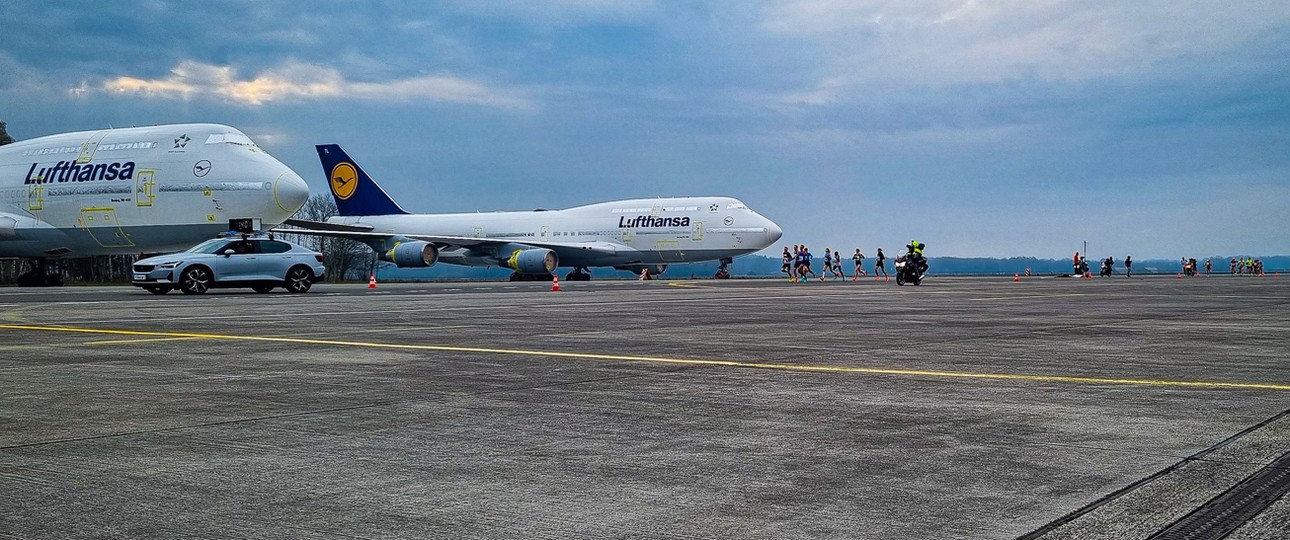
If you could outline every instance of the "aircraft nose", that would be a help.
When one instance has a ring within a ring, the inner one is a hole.
[[[288,169],[278,176],[273,185],[273,191],[276,204],[288,217],[298,211],[309,198],[309,188],[303,179],[293,171]]]
[[[768,219],[767,220],[767,226],[766,239],[767,245],[775,244],[783,235],[782,229],[776,224]]]

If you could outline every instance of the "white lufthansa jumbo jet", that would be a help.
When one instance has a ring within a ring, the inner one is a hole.
[[[308,186],[295,172],[265,152],[236,128],[214,124],[178,124],[56,134],[0,146],[0,257],[36,258],[38,265],[24,284],[45,284],[45,259],[99,255],[154,253],[181,250],[229,229],[229,218],[260,218],[265,225],[277,225],[296,212],[308,198]]]
[[[364,242],[375,250],[379,259],[403,267],[428,267],[438,262],[468,266],[505,267],[514,270],[511,280],[548,279],[560,266],[573,268],[567,280],[590,280],[589,267],[612,267],[637,273],[646,267],[659,274],[671,263],[717,260],[721,262],[717,278],[729,277],[728,267],[734,257],[759,251],[775,243],[783,234],[776,224],[735,199],[726,197],[687,197],[621,200],[558,210],[439,214],[410,214],[404,210],[337,145],[316,145],[339,214],[324,222],[288,219],[286,232],[348,238]]]

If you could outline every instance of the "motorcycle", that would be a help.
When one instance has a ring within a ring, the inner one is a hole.
[[[896,281],[898,285],[903,285],[906,283],[910,283],[916,286],[921,284],[921,282],[927,269],[926,258],[921,258],[915,259],[909,254],[897,256],[895,263],[895,267]]]

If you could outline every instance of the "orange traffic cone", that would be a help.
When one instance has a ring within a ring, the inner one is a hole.
[[[374,273],[371,273],[369,279],[368,289],[376,289],[378,288],[376,279]]]
[[[559,282],[558,275],[553,275],[551,291],[556,292],[561,291]]]
[[[1014,273],[1014,277],[1013,282],[1020,282],[1019,275],[1019,273]]]

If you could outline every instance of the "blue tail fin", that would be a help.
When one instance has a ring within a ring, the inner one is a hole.
[[[384,215],[407,214],[395,201],[344,152],[338,144],[315,145],[332,193],[340,216]]]

